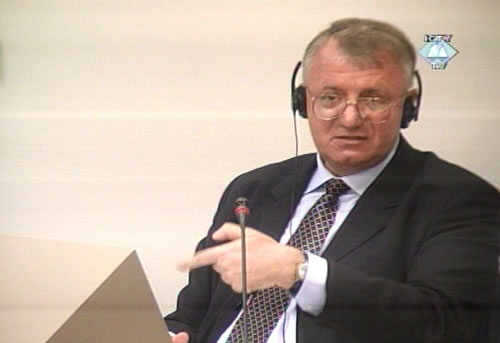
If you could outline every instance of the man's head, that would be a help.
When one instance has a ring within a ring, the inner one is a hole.
[[[306,89],[307,111],[312,136],[318,150],[328,169],[340,176],[352,174],[374,166],[387,156],[396,142],[399,132],[404,99],[411,84],[415,63],[415,50],[403,33],[389,24],[367,19],[344,19],[333,23],[329,28],[316,36],[307,47],[303,61],[303,78]]]

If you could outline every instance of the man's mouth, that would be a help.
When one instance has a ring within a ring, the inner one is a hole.
[[[342,135],[338,136],[334,136],[336,137],[334,139],[338,140],[349,141],[359,141],[367,139],[365,136],[353,135]]]

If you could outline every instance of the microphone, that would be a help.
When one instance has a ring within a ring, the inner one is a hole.
[[[245,223],[246,217],[250,215],[250,210],[248,206],[248,202],[247,198],[243,197],[240,197],[235,200],[233,207],[234,207],[234,213],[237,218],[240,225],[241,226],[245,227]]]
[[[242,280],[242,299],[243,309],[242,307],[243,315],[243,342],[246,343],[248,342],[248,324],[247,291],[246,251],[246,238],[245,231],[246,225],[245,223],[246,219],[250,214],[250,210],[248,204],[248,200],[244,197],[240,197],[235,200],[234,205],[234,213],[238,220],[240,226],[241,232],[241,258]]]

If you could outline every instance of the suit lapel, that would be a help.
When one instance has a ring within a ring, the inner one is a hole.
[[[409,187],[417,174],[420,164],[420,155],[401,137],[400,145],[393,159],[365,192],[361,197],[342,225],[324,254],[332,257],[336,262],[359,247],[376,235],[379,231],[383,230]]]
[[[315,154],[310,154],[299,158],[297,172],[295,176],[288,170],[283,172],[283,177],[277,185],[270,190],[269,197],[265,200],[266,204],[262,209],[261,220],[258,227],[264,232],[279,241],[285,227],[289,221],[304,192],[313,173],[317,167]],[[295,189],[292,195],[292,188]]]

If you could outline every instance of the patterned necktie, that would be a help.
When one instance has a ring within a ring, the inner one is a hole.
[[[309,252],[318,256],[330,229],[333,225],[338,207],[338,197],[347,191],[348,187],[342,180],[336,179],[330,179],[326,184],[326,193],[318,199],[314,205],[307,213],[298,228],[292,236],[288,244],[299,249],[304,252]],[[256,291],[248,307],[248,342],[255,343],[265,343],[277,323],[279,319],[286,309],[290,301],[290,291],[276,286],[270,288]],[[235,324],[229,338],[228,343],[239,343],[243,342],[243,316],[242,314]]]

